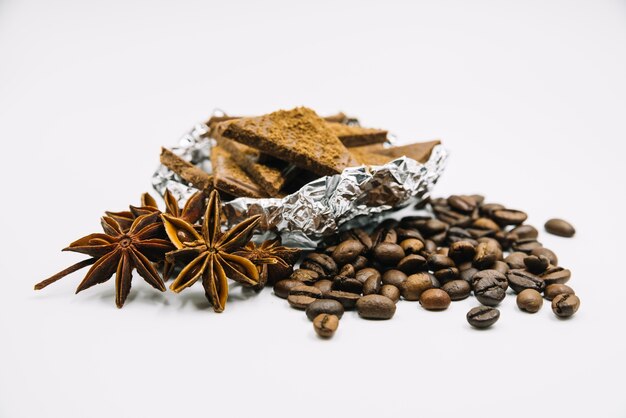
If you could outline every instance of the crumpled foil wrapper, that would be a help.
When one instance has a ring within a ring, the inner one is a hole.
[[[337,232],[342,225],[354,226],[371,223],[373,218],[384,216],[385,212],[397,209],[419,202],[427,197],[443,171],[448,154],[440,144],[434,148],[428,161],[423,164],[407,157],[398,158],[380,166],[358,167],[347,168],[340,174],[322,177],[307,184],[298,191],[283,198],[237,198],[222,205],[228,226],[238,223],[250,215],[262,214],[261,227],[265,232],[260,239],[265,239],[277,234],[281,236],[283,244],[305,248],[315,248],[322,239]],[[213,140],[209,136],[209,127],[203,124],[199,124],[182,137],[177,145],[170,148],[176,155],[211,173],[210,152]],[[184,203],[197,189],[189,185],[167,167],[160,165],[152,176],[152,185],[162,196],[167,188]]]

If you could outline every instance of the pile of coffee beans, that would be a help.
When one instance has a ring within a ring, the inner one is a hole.
[[[481,195],[453,195],[447,198],[429,199],[419,204],[420,215],[406,217],[399,220],[386,219],[370,231],[360,228],[345,231],[324,241],[317,250],[306,255],[297,270],[288,278],[274,283],[274,293],[284,299],[294,308],[305,310],[318,335],[327,338],[333,335],[345,310],[356,310],[359,316],[366,319],[387,320],[393,318],[398,300],[417,301],[423,309],[435,311],[447,309],[452,302],[468,298],[472,293],[481,305],[470,310],[466,316],[468,323],[477,328],[488,328],[500,318],[500,312],[496,308],[509,294],[515,294],[518,307],[524,312],[535,313],[541,309],[544,298],[552,302],[552,311],[560,318],[571,317],[577,310],[581,301],[566,283],[571,278],[571,271],[560,266],[557,255],[538,241],[538,229],[525,223],[528,214],[496,203],[487,203]],[[562,219],[552,219],[545,224],[546,231],[562,236],[574,236],[574,228]]]

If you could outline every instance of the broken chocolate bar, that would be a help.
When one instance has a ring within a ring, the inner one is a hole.
[[[268,197],[267,193],[244,171],[237,164],[232,158],[230,153],[219,145],[211,147],[211,159],[214,182],[214,187],[219,190],[238,197],[246,197],[257,198]]]

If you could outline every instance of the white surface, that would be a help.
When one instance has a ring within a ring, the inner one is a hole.
[[[626,5],[623,1],[419,2],[316,2],[306,6],[290,2],[48,2],[0,1],[0,128],[3,192],[1,224],[0,381],[0,417],[316,416],[510,416],[626,417],[623,389],[625,362],[623,249],[624,143],[626,132]],[[341,110],[359,116],[365,124],[389,128],[405,141],[441,137],[453,154],[436,194],[482,192],[491,200],[526,210],[535,226],[556,215],[573,221],[579,232],[573,241],[544,235],[540,237],[574,273],[571,283],[582,299],[582,308],[573,320],[557,321],[546,304],[536,316],[519,312],[511,296],[503,302],[501,320],[488,333],[469,329],[464,315],[476,300],[465,300],[440,313],[425,312],[415,303],[401,302],[392,322],[369,322],[347,312],[333,341],[318,341],[307,318],[267,291],[248,298],[235,289],[223,315],[210,312],[199,285],[179,295],[155,293],[138,279],[123,310],[115,309],[112,281],[74,296],[80,272],[38,293],[31,285],[80,259],[81,255],[58,252],[71,241],[99,228],[98,219],[104,209],[121,210],[146,190],[162,144],[172,144],[181,133],[218,106],[233,113],[254,114],[303,104],[326,114]]]

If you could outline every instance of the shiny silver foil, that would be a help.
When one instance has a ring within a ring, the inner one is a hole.
[[[353,167],[345,169],[341,174],[322,177],[307,184],[298,191],[283,198],[238,198],[222,204],[228,225],[239,223],[242,219],[255,214],[262,214],[261,228],[266,231],[261,238],[279,234],[285,245],[307,248],[315,248],[322,238],[337,232],[341,226],[347,223],[351,225],[371,222],[373,217],[378,217],[388,211],[398,209],[417,202],[427,197],[444,169],[447,156],[446,150],[440,145],[435,147],[428,161],[424,164],[406,157],[401,157],[381,166]],[[177,155],[210,173],[210,149],[213,141],[209,136],[209,127],[199,123],[188,133],[183,136],[177,145],[170,148]],[[167,188],[183,202],[197,190],[183,181],[167,167],[160,165],[153,175],[152,182],[154,187],[162,196]]]

